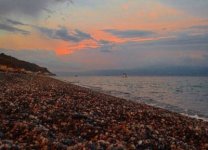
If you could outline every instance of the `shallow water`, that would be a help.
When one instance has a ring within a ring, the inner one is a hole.
[[[190,116],[200,117],[208,119],[208,77],[143,77],[139,76],[137,77],[130,77],[126,78],[111,76],[95,76],[91,77],[60,77],[59,79],[65,80],[74,84],[90,88],[94,90],[99,91],[115,96],[136,101],[159,107],[170,110],[176,112],[186,114]]]

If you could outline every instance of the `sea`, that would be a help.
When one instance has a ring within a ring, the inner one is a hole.
[[[126,77],[116,76],[82,76],[78,77],[57,77],[60,79],[70,83],[84,87],[107,94],[126,99],[138,102],[139,103],[144,103],[152,106],[159,107],[165,109],[185,115],[192,116],[190,117],[199,118],[208,121],[208,77],[196,77],[174,76],[130,76]]]

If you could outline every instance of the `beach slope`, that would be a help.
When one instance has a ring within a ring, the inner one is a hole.
[[[83,149],[83,148],[95,150],[96,149],[148,149],[208,149],[208,123],[201,120],[191,118],[175,113],[143,104],[140,104],[100,93],[81,87],[63,82],[49,77],[17,74],[8,74],[0,73],[0,149],[4,148],[23,149]]]

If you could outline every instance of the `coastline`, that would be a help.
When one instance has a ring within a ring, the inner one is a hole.
[[[0,128],[0,148],[5,147],[13,148],[15,147],[20,149],[25,148],[37,148],[84,149],[96,149],[100,148],[107,149],[152,149],[204,149],[208,148],[208,122],[201,120],[192,118],[176,113],[159,108],[119,98],[101,93],[82,87],[65,82],[51,77],[14,74],[8,74],[0,73],[0,118],[2,121]]]
[[[208,122],[208,117],[197,112],[193,113],[193,111],[191,110],[183,110],[183,108],[175,106],[173,106],[178,108],[176,109],[168,109],[167,106],[169,104],[166,104],[166,107],[165,107],[161,105],[157,104],[157,102],[153,103],[149,103],[144,101],[138,101],[138,97],[132,96],[127,96],[129,97],[122,95],[116,94],[112,94],[111,90],[102,89],[102,87],[96,87],[85,84],[80,84],[80,82],[69,81],[64,78],[60,77],[52,77],[52,78],[60,80],[66,83],[72,84],[85,88],[101,93],[108,95],[114,96],[118,98],[125,99],[129,101],[133,101],[133,102],[145,104],[150,106],[167,110],[180,114],[187,117],[198,119],[200,119],[204,121]],[[188,111],[192,111],[192,113],[188,113]],[[118,91],[122,93],[124,92],[122,91]],[[96,75],[95,77],[97,77]],[[128,94],[130,94],[129,92]],[[169,106],[171,106],[170,104]]]

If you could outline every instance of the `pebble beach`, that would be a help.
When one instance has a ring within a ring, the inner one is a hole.
[[[149,150],[156,149],[167,150],[171,149],[200,150],[204,150],[208,149],[208,122],[199,119],[195,119],[162,109],[111,96],[78,86],[45,76],[8,73],[0,73],[0,149],[38,149],[89,150],[141,150],[145,149]]]

